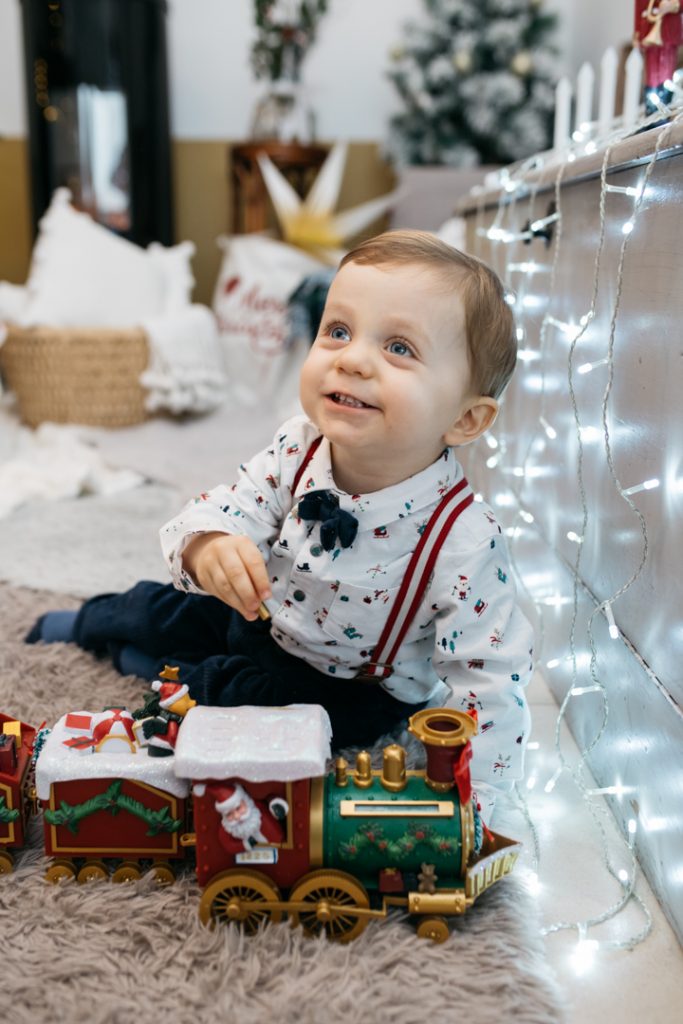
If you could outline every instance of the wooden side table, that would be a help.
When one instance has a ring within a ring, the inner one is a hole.
[[[230,172],[233,191],[233,216],[232,229],[235,234],[262,231],[268,226],[269,198],[257,160],[257,155],[264,152],[303,198],[329,151],[321,146],[265,140],[261,142],[250,142],[233,146]]]

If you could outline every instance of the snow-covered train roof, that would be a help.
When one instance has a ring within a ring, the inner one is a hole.
[[[80,711],[70,713],[59,719],[47,737],[36,762],[36,787],[38,799],[49,800],[51,784],[94,778],[124,778],[144,783],[179,797],[186,797],[189,793],[189,782],[175,773],[173,765],[174,757],[150,757],[146,746],[135,745],[129,750],[127,742],[117,742],[111,729],[112,740],[102,744],[98,751],[87,746],[87,740],[93,729],[107,717],[107,712]],[[80,749],[74,745],[74,740],[83,742]]]
[[[331,726],[327,712],[321,706],[294,704],[275,708],[250,706],[227,708],[196,706],[189,711],[180,729],[174,760],[175,773],[180,777],[196,780],[238,777],[253,782],[276,781],[292,781],[324,774],[330,753]]]

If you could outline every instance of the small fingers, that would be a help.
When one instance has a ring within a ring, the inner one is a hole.
[[[264,561],[257,547],[247,538],[235,538],[236,543],[222,551],[220,560],[214,568],[214,581],[219,596],[242,614],[245,618],[252,620],[256,618],[261,601],[271,596],[270,585]]]
[[[254,601],[248,597],[245,602],[243,590],[238,591],[233,585],[229,578],[219,571],[215,575],[210,592],[237,611],[246,619],[251,621],[257,618],[257,612],[254,608]]]
[[[243,543],[237,547],[244,567],[249,576],[254,589],[258,597],[258,603],[271,597],[272,593],[266,565],[261,553],[255,544],[247,538],[243,538]]]

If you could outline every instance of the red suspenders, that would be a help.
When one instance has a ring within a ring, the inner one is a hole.
[[[311,444],[302,462],[298,468],[291,484],[291,492],[294,497],[297,488],[305,471],[318,448],[322,442],[323,436],[319,435]]]
[[[422,600],[436,562],[441,547],[458,517],[473,502],[474,496],[465,477],[444,496],[432,514],[413,554],[370,662],[364,668],[363,675],[378,678],[385,678],[392,674],[394,659]]]
[[[393,662],[421,602],[435,565],[440,549],[457,519],[475,498],[467,480],[463,477],[442,499],[430,518],[412,555],[401,585],[390,610],[388,618],[370,661],[363,666],[362,677],[378,680],[389,677],[393,670]],[[301,478],[322,440],[320,435],[311,445],[293,480],[291,489],[294,496]]]

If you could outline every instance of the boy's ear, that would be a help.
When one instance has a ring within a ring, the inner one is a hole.
[[[479,396],[470,400],[464,411],[450,429],[445,433],[444,438],[445,443],[450,446],[464,445],[472,442],[492,426],[498,414],[499,404],[496,399],[486,396]]]

